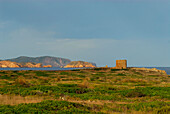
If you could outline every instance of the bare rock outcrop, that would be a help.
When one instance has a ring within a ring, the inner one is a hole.
[[[82,61],[72,61],[72,62],[68,64],[65,66],[63,67],[66,68],[80,68],[87,67],[92,68],[97,67],[91,63]]]
[[[51,68],[53,66],[51,65],[45,65],[42,67],[47,68]]]
[[[41,68],[42,66],[42,64],[40,63],[29,63],[31,62],[27,63],[20,63],[9,61],[0,61],[0,68],[19,68],[23,67],[32,68]]]
[[[148,69],[150,68],[130,68],[137,71],[139,71],[152,72],[160,73],[163,74],[167,74],[165,70],[161,70],[154,68]]]
[[[46,56],[36,57],[31,57],[21,56],[16,58],[10,59],[7,60],[19,63],[40,63],[44,66],[45,65],[46,66],[47,65],[51,65],[53,67],[59,67],[64,66],[71,62],[71,60],[63,58],[57,57]]]
[[[22,67],[22,65],[18,63],[9,61],[0,61],[0,67],[3,68],[18,68]]]
[[[33,68],[41,68],[42,66],[42,64],[40,63],[35,63],[27,62],[29,63],[24,63],[22,67]]]

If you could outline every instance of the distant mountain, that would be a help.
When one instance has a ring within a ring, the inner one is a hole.
[[[27,62],[34,63],[41,63],[43,65],[52,65],[52,67],[59,67],[64,66],[70,63],[71,61],[71,60],[63,58],[55,57],[47,56],[35,57],[31,57],[21,56],[16,58],[10,59],[6,59],[9,61],[20,63],[29,63]]]

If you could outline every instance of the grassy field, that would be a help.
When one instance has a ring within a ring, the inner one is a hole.
[[[84,70],[60,71],[0,71],[0,113],[12,114],[27,113],[47,113],[45,114],[54,113],[95,113],[121,113],[146,114],[150,113],[157,114],[166,114],[170,113],[170,75],[165,75],[157,73],[151,72],[136,71],[131,69],[122,70],[110,69],[95,68],[95,69]]]

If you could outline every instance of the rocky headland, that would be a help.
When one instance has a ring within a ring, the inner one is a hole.
[[[51,65],[45,65],[42,67],[47,68],[51,68],[53,66]]]
[[[92,68],[97,67],[93,64],[88,62],[80,61],[72,61],[72,62],[68,64],[65,66],[63,67],[66,68],[80,68],[87,67]]]
[[[10,59],[7,60],[10,61],[20,63],[41,63],[43,67],[44,65],[46,68],[46,65],[52,65],[47,67],[61,67],[66,65],[71,62],[71,60],[63,58],[57,57],[46,56],[36,57],[31,57],[21,56],[16,58]]]
[[[37,57],[31,57],[21,56],[16,58],[4,60],[0,60],[0,67],[3,68],[22,68],[20,67],[25,68],[48,68],[52,67],[71,68],[79,68],[86,67],[93,68],[97,66],[95,65],[97,64],[88,62],[80,61],[72,61],[71,63],[71,60],[63,58],[47,56]]]
[[[22,67],[22,65],[18,63],[9,61],[0,61],[0,67],[3,68],[18,68]]]
[[[154,68],[149,69],[151,68],[138,68],[134,67],[130,69],[144,73],[154,73],[167,74],[165,70],[161,70]]]
[[[0,68],[20,68],[24,67],[25,68],[39,68],[43,67],[41,63],[29,63],[31,62],[27,63],[20,63],[9,61],[0,61]]]

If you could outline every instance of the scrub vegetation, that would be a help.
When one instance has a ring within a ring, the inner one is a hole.
[[[0,113],[12,114],[23,113],[47,113],[45,114],[54,113],[108,113],[133,113],[138,114],[142,113],[168,114],[170,111],[170,76],[167,75],[150,72],[145,73],[136,71],[130,68],[126,70],[124,69],[121,70],[105,68],[96,68],[92,69],[81,69],[69,71],[0,71]]]

